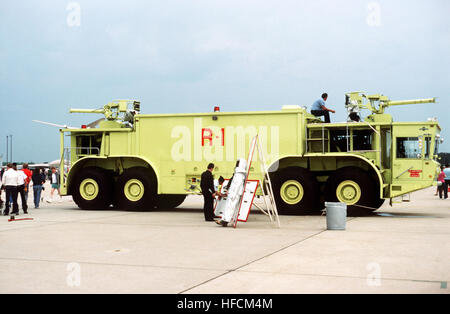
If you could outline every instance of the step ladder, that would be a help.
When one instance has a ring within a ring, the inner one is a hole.
[[[261,168],[261,172],[263,176],[261,183],[262,196],[266,209],[265,210],[256,204],[254,204],[259,210],[269,217],[270,221],[276,223],[279,228],[280,226],[280,222],[277,208],[273,192],[272,185],[269,174],[268,169],[266,166],[266,161],[263,149],[260,140],[257,134],[254,139],[256,142],[259,155],[259,159]]]

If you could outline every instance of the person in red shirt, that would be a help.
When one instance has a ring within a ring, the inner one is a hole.
[[[444,192],[444,198],[447,198],[447,194],[445,180],[446,176],[444,172],[444,166],[441,166],[441,172],[438,176],[437,182],[438,180],[438,184],[439,196],[441,200],[442,198],[442,192]]]
[[[22,166],[22,170],[25,174],[27,177],[25,180],[25,185],[24,190],[25,194],[25,198],[26,202],[28,200],[28,196],[29,184],[31,180],[32,174],[28,167],[28,163],[24,163]]]

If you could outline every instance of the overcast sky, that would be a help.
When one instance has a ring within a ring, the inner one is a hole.
[[[69,108],[97,108],[114,99],[141,99],[142,113],[174,113],[211,111],[214,105],[220,105],[222,111],[278,110],[285,104],[311,105],[325,91],[329,93],[328,105],[337,111],[331,121],[345,121],[344,94],[350,91],[366,91],[371,94],[382,93],[394,100],[401,99],[438,97],[439,103],[389,108],[396,121],[425,120],[429,117],[438,117],[446,140],[440,151],[450,151],[450,18],[450,0],[369,1],[233,0],[125,1],[3,0],[0,5],[0,154],[6,155],[6,134],[12,134],[14,139],[13,158],[18,161],[51,161],[59,158],[59,129],[30,122],[35,119],[77,126],[96,120],[99,115],[69,114]]]

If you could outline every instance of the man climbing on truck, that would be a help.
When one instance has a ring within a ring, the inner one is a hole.
[[[311,113],[315,116],[319,117],[324,115],[325,123],[330,123],[330,119],[329,112],[335,113],[335,111],[326,107],[325,104],[326,99],[327,101],[328,94],[324,92],[321,96],[321,99],[316,100],[313,104],[311,108]]]

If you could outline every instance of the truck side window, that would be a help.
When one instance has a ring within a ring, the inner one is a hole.
[[[391,131],[388,129],[382,129],[382,135],[381,140],[383,149],[382,150],[382,163],[384,168],[390,168],[391,152],[391,143],[392,145]]]
[[[360,150],[372,150],[372,136],[373,132],[370,130],[354,130],[353,133],[353,150],[357,151]]]
[[[80,135],[82,136],[77,136],[77,150],[76,154],[79,155],[96,155],[99,153],[101,145],[101,135]]]
[[[419,144],[419,138],[417,137],[398,137],[397,140],[397,158],[419,158],[421,157],[417,157],[422,153]]]
[[[431,137],[425,137],[425,158],[428,159],[430,158],[431,140]]]
[[[330,130],[331,140],[330,146],[331,150],[329,151],[334,152],[346,152],[348,151],[347,144],[349,142],[347,138],[347,133],[345,129],[339,129],[335,130]]]

